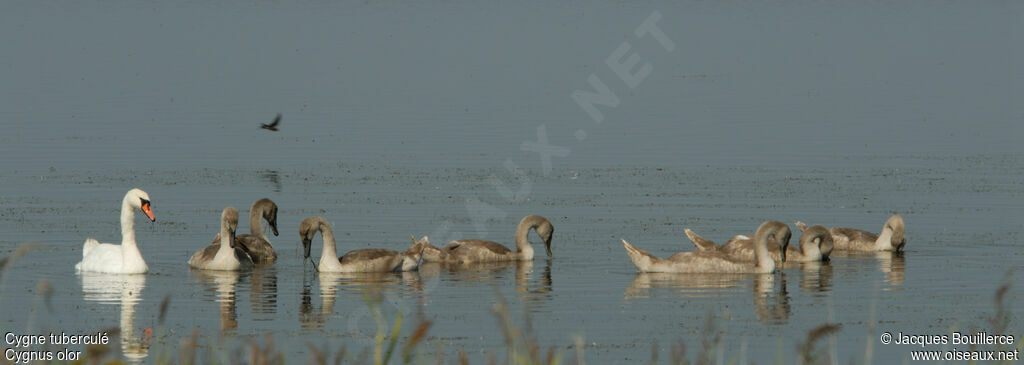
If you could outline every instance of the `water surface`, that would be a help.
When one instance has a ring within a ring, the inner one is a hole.
[[[24,242],[40,243],[3,274],[1,326],[11,332],[63,331],[82,334],[119,327],[125,357],[152,360],[161,345],[173,349],[197,327],[204,346],[217,346],[221,337],[273,334],[278,349],[300,360],[310,355],[306,343],[356,349],[371,345],[376,328],[369,302],[379,298],[384,317],[434,321],[424,353],[466,351],[476,363],[506,350],[492,307],[501,294],[518,324],[530,323],[541,344],[575,356],[575,337],[583,338],[585,357],[596,364],[647,361],[654,341],[663,349],[683,341],[692,355],[707,336],[707,317],[723,335],[723,348],[742,359],[795,359],[791,351],[817,325],[830,321],[844,325],[830,346],[841,362],[862,359],[870,342],[876,359],[903,359],[911,348],[877,343],[880,331],[938,334],[985,324],[996,288],[1006,280],[1019,282],[1021,257],[1022,147],[1021,5],[1010,1],[987,4],[883,3],[644,3],[516,4],[444,2],[379,4],[89,3],[10,3],[1,12],[0,109],[4,130],[0,135],[0,250],[9,257]],[[907,253],[838,255],[828,264],[789,265],[774,276],[637,275],[618,241],[623,238],[661,257],[692,248],[682,231],[688,227],[718,242],[753,230],[766,219],[878,230],[893,212],[907,220]],[[435,245],[457,238],[487,238],[509,243],[519,218],[541,213],[555,224],[554,256],[529,263],[481,266],[459,271],[426,264],[419,272],[368,276],[318,275],[302,259],[296,226],[306,216],[323,215],[334,225],[340,249],[406,247],[409,235],[429,235]],[[280,236],[271,238],[281,257],[274,266],[240,274],[191,272],[186,259],[219,231],[219,213],[228,204],[243,211],[262,196],[278,202]],[[86,236],[117,243],[119,199],[133,186],[150,192],[157,222],[136,221],[137,237],[151,273],[141,276],[80,275],[73,272]],[[575,90],[592,90],[588,76],[599,77],[621,100],[598,124],[569,96]],[[632,89],[606,66],[606,59],[625,42],[652,68],[648,77]],[[654,13],[675,48],[669,53],[652,37],[636,37],[634,30]],[[285,115],[279,133],[260,130],[277,112]],[[535,147],[544,137],[551,156],[547,166]],[[147,345],[145,329],[166,330]],[[164,325],[159,325],[160,305],[170,297]],[[52,287],[52,298],[40,294],[43,280]],[[1015,287],[1008,303],[1020,303]]]

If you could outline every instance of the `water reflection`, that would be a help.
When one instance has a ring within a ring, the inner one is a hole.
[[[146,275],[118,275],[83,272],[81,276],[84,300],[99,302],[103,304],[121,304],[120,323],[119,322],[121,348],[123,356],[133,362],[137,363],[148,356],[149,344],[148,336],[136,336],[134,323],[135,305],[143,299],[141,293],[145,285]]]
[[[498,282],[512,274],[516,295],[527,307],[531,311],[536,311],[553,298],[553,285],[551,273],[552,259],[547,259],[539,276],[535,278],[534,267],[536,261],[513,261],[478,263],[422,263],[419,269],[420,275],[426,280],[434,282],[444,273],[453,282],[460,283],[483,284],[499,285]]]
[[[684,297],[697,298],[712,296],[725,291],[737,291],[731,289],[744,287],[743,281],[749,278],[749,274],[694,274],[672,273],[638,273],[624,294],[628,298],[651,298],[652,289],[667,289],[680,294]]]
[[[755,312],[761,324],[770,325],[782,325],[786,324],[791,313],[790,298],[787,289],[785,272],[780,272],[778,276],[770,274],[757,274],[754,280],[754,304]],[[779,289],[777,293],[775,290],[775,282],[777,279],[779,283]]]
[[[833,267],[829,262],[811,261],[813,262],[788,262],[784,264],[784,268],[798,268],[800,271],[800,285],[801,290],[809,292],[830,292],[832,287]]]
[[[251,272],[250,277],[251,288],[250,299],[253,314],[276,314],[278,301],[277,273],[276,268],[272,265],[259,265]]]
[[[892,286],[883,290],[899,290],[905,279],[905,253],[901,252],[881,251],[878,252],[845,252],[833,253],[833,257],[857,258],[862,259],[873,258],[877,260],[879,269],[884,275],[884,281]]]
[[[190,274],[193,281],[198,283],[205,284],[204,290],[214,293],[216,302],[219,303],[221,331],[228,331],[236,329],[238,325],[237,317],[236,296],[236,290],[241,274],[236,271],[204,270],[191,269]]]
[[[403,286],[418,291],[422,290],[422,284],[418,273],[414,271],[401,273],[386,272],[364,273],[340,273],[330,272],[308,273],[304,276],[299,315],[299,319],[303,328],[323,328],[335,312],[335,305],[339,290],[351,290],[354,296],[360,296],[378,303],[382,297],[398,292]],[[319,287],[321,301],[318,312],[312,303],[313,297],[312,292],[314,279]]]
[[[900,286],[904,282],[905,276],[905,256],[903,252],[895,252],[883,251],[881,252],[876,252],[875,256],[879,261],[879,268],[885,275],[885,281],[889,284],[895,286]]]
[[[724,292],[738,292],[745,287],[747,280],[753,279],[753,294],[754,312],[762,324],[781,325],[786,324],[791,313],[790,296],[786,287],[786,274],[694,274],[672,273],[638,273],[625,293],[625,298],[650,298],[656,289],[666,289],[679,294],[683,297],[692,298],[714,297]],[[778,281],[778,291],[774,290]]]
[[[278,193],[282,191],[282,186],[279,175],[278,171],[274,170],[263,170],[262,177],[268,181],[271,185],[273,191]]]
[[[531,286],[531,277],[533,273],[534,261],[520,261],[516,263],[515,270],[515,288],[517,293],[517,297],[524,303],[531,312],[536,312],[542,304],[548,302],[553,298],[552,291],[553,285],[551,275],[551,259],[547,259],[542,273],[537,281],[536,285]]]

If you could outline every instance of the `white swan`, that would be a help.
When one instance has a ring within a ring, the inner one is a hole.
[[[688,273],[772,273],[775,269],[775,262],[769,254],[767,246],[773,242],[777,244],[782,235],[789,232],[788,226],[778,221],[765,221],[758,229],[754,236],[754,246],[755,264],[743,262],[730,257],[722,252],[709,250],[678,253],[667,259],[658,258],[622,240],[628,255],[639,272]]]
[[[270,263],[276,260],[277,255],[271,244],[262,224],[262,220],[265,219],[273,232],[274,236],[278,236],[277,221],[278,206],[268,198],[264,198],[254,202],[250,210],[249,218],[250,228],[250,234],[242,234],[235,237],[237,245],[248,254],[255,264]],[[217,234],[210,245],[219,246],[220,240],[220,234]]]
[[[413,271],[418,269],[422,251],[425,246],[429,244],[428,238],[424,237],[419,240],[413,239],[414,245],[402,252],[385,249],[363,249],[351,251],[340,257],[337,256],[336,246],[333,231],[325,219],[318,216],[312,216],[302,221],[299,228],[299,232],[304,248],[304,258],[310,258],[312,240],[317,232],[320,232],[323,240],[323,247],[320,261],[317,270],[321,272],[384,272]]]
[[[904,249],[906,242],[904,221],[900,215],[892,215],[885,223],[882,230],[879,235],[867,231],[851,228],[842,228],[838,227],[830,229],[834,244],[835,250],[868,251],[894,251],[898,252]],[[801,229],[806,229],[807,227],[804,223],[799,221],[795,224]]]
[[[514,251],[498,243],[492,241],[476,239],[457,240],[450,242],[442,249],[429,245],[424,249],[423,262],[434,262],[457,263],[515,261],[529,261],[534,259],[534,251],[528,239],[528,235],[531,229],[536,231],[544,242],[547,255],[551,257],[551,241],[554,229],[549,220],[539,215],[530,215],[523,218],[518,225],[514,237],[516,249]]]
[[[238,212],[236,208],[228,206],[222,211],[221,220],[221,237],[220,244],[208,246],[195,252],[188,262],[192,268],[207,270],[213,270],[236,271],[253,266],[253,261],[243,250],[236,245],[235,234],[237,228],[238,216]]]
[[[142,257],[135,239],[134,222],[134,209],[140,209],[150,220],[155,222],[155,217],[152,211],[148,193],[136,188],[127,192],[122,201],[121,216],[122,241],[120,245],[108,243],[101,243],[92,238],[88,238],[83,245],[83,256],[82,261],[76,264],[75,269],[80,272],[93,272],[127,274],[136,274],[148,272],[148,267]]]

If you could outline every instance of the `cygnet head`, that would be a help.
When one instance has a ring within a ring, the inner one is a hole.
[[[302,241],[304,252],[304,258],[309,258],[311,248],[312,240],[320,227],[320,222],[324,219],[319,217],[309,217],[301,222],[299,228],[299,234]]]

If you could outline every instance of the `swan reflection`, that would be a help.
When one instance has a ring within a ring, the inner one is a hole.
[[[699,274],[677,273],[638,273],[625,293],[627,298],[650,298],[653,289],[668,289],[685,297],[694,298],[713,296],[724,291],[736,291],[722,289],[739,288],[744,286],[744,280],[750,279],[750,274]]]
[[[272,265],[258,265],[250,274],[250,300],[253,314],[268,314],[272,315],[276,314],[278,298],[277,275],[276,268]]]
[[[118,275],[84,272],[80,272],[84,300],[98,302],[102,304],[120,304],[121,308],[119,325],[120,333],[120,344],[123,356],[133,362],[139,362],[148,356],[149,346],[148,332],[143,336],[136,335],[134,324],[135,305],[142,300],[142,291],[145,286],[146,276],[142,274],[132,274]]]
[[[679,296],[686,298],[695,298],[718,297],[723,293],[735,293],[747,287],[749,281],[753,279],[752,290],[755,314],[761,323],[775,325],[786,324],[791,313],[790,297],[786,288],[786,273],[772,274],[701,274],[671,273],[638,273],[624,294],[627,299],[640,298],[649,298],[665,289]],[[777,282],[779,290],[775,290]]]
[[[227,331],[236,329],[238,325],[237,317],[236,296],[237,285],[241,274],[237,271],[207,270],[196,270],[194,269],[189,271],[192,279],[196,283],[206,284],[204,289],[210,292],[214,293],[214,301],[219,303],[221,331]]]
[[[787,290],[786,279],[786,274],[783,272],[778,275],[760,274],[755,277],[753,286],[754,290],[754,304],[755,312],[761,324],[770,325],[785,325],[791,313],[790,298]],[[778,280],[779,288],[778,292],[775,291],[775,281]]]
[[[858,259],[867,259],[872,258],[877,260],[879,270],[884,274],[884,281],[891,286],[882,290],[899,290],[905,279],[906,258],[903,252],[882,251],[874,252],[848,252],[833,253],[833,257],[838,257]]]
[[[403,287],[408,287],[415,291],[423,290],[419,275],[416,271],[398,273],[392,272],[373,272],[351,273],[323,272],[314,273],[312,278],[307,277],[304,281],[303,290],[301,294],[300,321],[303,328],[323,328],[335,312],[336,299],[340,295],[339,290],[351,291],[353,297],[367,297],[368,300],[377,301],[383,296],[389,293],[398,291]],[[319,311],[313,306],[313,277],[318,282],[321,301]]]
[[[881,251],[883,252],[876,252],[875,256],[879,263],[879,268],[884,273],[886,283],[895,286],[901,286],[905,278],[905,257],[903,251],[897,252]],[[886,290],[893,289],[894,288],[889,288]]]
[[[803,291],[812,292],[829,292],[832,288],[833,265],[829,262],[812,261],[814,262],[787,262],[783,267],[788,270],[791,269],[798,269],[800,273],[800,282],[799,286]]]

